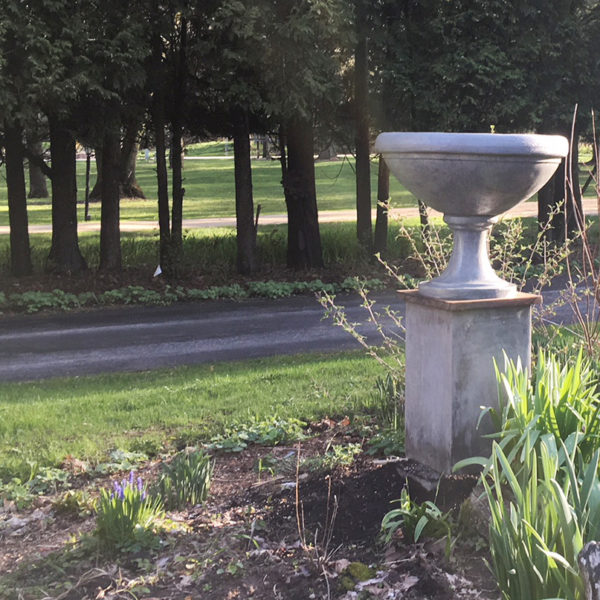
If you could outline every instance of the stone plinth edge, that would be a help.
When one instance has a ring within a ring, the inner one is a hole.
[[[398,293],[406,302],[453,312],[490,308],[501,308],[524,307],[542,303],[542,295],[519,292],[514,296],[509,298],[475,299],[463,300],[447,300],[434,298],[422,295],[416,288],[411,290],[399,290]]]

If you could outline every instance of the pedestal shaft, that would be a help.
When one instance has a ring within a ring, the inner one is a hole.
[[[409,291],[406,296],[406,455],[442,472],[449,472],[457,461],[468,457],[488,455],[491,442],[481,437],[490,431],[490,421],[485,419],[477,426],[483,406],[497,406],[497,387],[493,360],[502,368],[504,363],[503,351],[513,360],[520,359],[525,366],[530,365],[531,321],[531,304],[539,300],[537,296],[522,293],[513,299],[504,299],[450,302],[430,299]]]

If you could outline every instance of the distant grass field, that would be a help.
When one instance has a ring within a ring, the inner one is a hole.
[[[184,204],[184,218],[235,217],[235,193],[233,159],[195,159],[184,160],[184,186],[186,190]],[[318,205],[320,210],[333,210],[354,209],[356,201],[354,166],[353,158],[327,162],[316,162],[315,169],[317,183]],[[253,187],[255,204],[260,204],[264,214],[284,214],[286,210],[281,183],[281,169],[278,161],[256,159],[253,163]],[[148,199],[144,200],[125,199],[121,204],[121,220],[157,220],[157,202],[156,167],[154,162],[146,162],[142,157],[137,164],[137,178]],[[51,224],[51,210],[49,200],[29,200],[29,224]],[[416,202],[412,195],[392,177],[391,184],[391,195],[394,206],[414,206]],[[4,170],[0,170],[0,225],[8,225],[8,209]],[[83,205],[85,186],[85,162],[77,162],[79,210],[79,218],[83,221],[84,209]],[[90,204],[90,215],[93,220],[100,220],[100,203]],[[373,198],[376,198],[377,174],[377,162],[372,164],[372,180]],[[91,183],[92,187],[96,177],[96,165],[92,162]]]
[[[364,413],[375,400],[375,379],[383,374],[381,366],[361,352],[330,355],[314,354],[158,370],[152,372],[57,379],[41,382],[12,384],[0,382],[0,482],[16,475],[27,475],[29,462],[41,466],[57,465],[68,455],[93,462],[105,460],[108,452],[116,448],[128,450],[143,439],[165,444],[176,438],[208,440],[228,426],[254,418],[262,420],[274,417],[312,421],[327,416],[334,417]]]

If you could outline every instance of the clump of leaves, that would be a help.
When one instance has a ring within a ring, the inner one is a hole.
[[[149,545],[154,538],[154,534],[151,528],[157,519],[163,516],[163,504],[160,498],[149,495],[141,477],[136,478],[132,470],[128,478],[120,482],[114,482],[112,490],[102,489],[96,508],[97,519],[95,532],[103,547],[108,550],[123,550],[132,549],[136,547]]]
[[[446,538],[446,555],[449,556],[451,549],[451,531],[449,513],[443,513],[439,507],[432,501],[426,501],[422,503],[418,503],[411,498],[407,487],[402,490],[400,499],[395,501],[399,506],[386,514],[382,522],[381,529],[383,543],[390,543],[396,534],[401,531],[403,539],[416,543],[423,537],[438,539]]]
[[[369,455],[382,455],[387,457],[392,456],[400,456],[404,455],[405,445],[405,435],[403,429],[386,429],[377,433],[368,440],[368,448],[366,452]]]
[[[103,475],[123,471],[132,470],[140,463],[145,461],[149,458],[145,453],[133,451],[129,452],[121,449],[117,449],[110,452],[109,457],[109,461],[97,465],[94,470],[96,474]]]
[[[15,506],[19,509],[27,508],[37,496],[48,494],[55,493],[70,486],[70,476],[68,472],[54,467],[40,467],[37,463],[28,461],[29,476],[22,477],[13,477],[8,482],[0,483],[0,499],[15,503]]]
[[[258,444],[268,446],[274,446],[299,440],[304,437],[304,430],[306,423],[295,418],[283,419],[276,417],[259,419],[255,417],[246,423],[240,423],[228,428],[224,434],[213,437],[207,448],[227,452],[241,452],[251,444]]]
[[[53,501],[52,506],[53,510],[57,513],[66,515],[75,516],[82,518],[91,515],[93,507],[93,503],[88,493],[83,490],[69,490]]]
[[[170,509],[179,509],[188,504],[195,505],[203,503],[208,497],[214,468],[214,464],[209,455],[201,451],[181,452],[174,457],[170,464],[164,465],[162,473],[157,484],[157,492],[163,500],[166,507]]]
[[[332,445],[328,447],[324,454],[309,458],[302,462],[301,469],[314,472],[329,472],[339,467],[351,466],[355,458],[362,450],[361,444],[355,443],[346,444]]]

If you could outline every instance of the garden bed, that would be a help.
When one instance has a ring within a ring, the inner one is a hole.
[[[465,598],[497,599],[493,578],[482,562],[482,540],[475,535],[455,537],[449,560],[445,555],[445,540],[425,540],[415,545],[397,536],[392,544],[385,546],[377,538],[382,518],[394,505],[389,503],[399,497],[407,479],[401,461],[377,459],[361,451],[350,465],[327,465],[321,460],[334,445],[345,447],[363,443],[349,427],[326,421],[316,436],[285,447],[250,446],[241,452],[218,454],[208,503],[169,513],[158,544],[117,554],[99,551],[94,539],[95,517],[79,503],[68,506],[62,493],[41,497],[27,510],[18,511],[8,502],[0,514],[0,597],[26,600],[125,599],[221,600],[239,598],[300,600],[327,598],[393,598],[445,600]],[[456,509],[469,494],[474,480],[451,477],[443,483],[437,496],[442,510]],[[91,479],[84,473],[74,474],[73,486],[80,491],[79,497],[94,496],[120,474]],[[135,473],[149,481],[155,478],[164,457],[140,464]],[[63,465],[73,473],[84,468],[76,462]],[[306,466],[297,471],[297,451]]]

